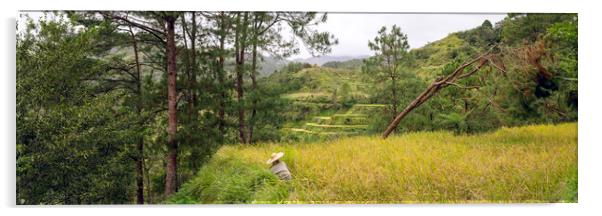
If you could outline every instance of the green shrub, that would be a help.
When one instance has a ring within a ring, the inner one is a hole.
[[[180,204],[209,203],[220,203],[224,204],[245,203],[277,203],[287,199],[289,192],[289,187],[287,183],[280,180],[265,167],[246,163],[239,159],[227,157],[223,158],[217,157],[201,169],[195,178],[182,186],[181,190],[169,199],[167,203]]]

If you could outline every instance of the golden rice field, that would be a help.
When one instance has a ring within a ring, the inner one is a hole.
[[[528,202],[577,202],[577,123],[566,123],[555,125],[539,125],[500,129],[494,132],[474,135],[455,135],[449,132],[420,132],[394,136],[384,140],[377,136],[358,136],[317,143],[294,144],[266,143],[252,146],[238,145],[222,147],[212,159],[198,174],[196,178],[184,185],[182,190],[171,202],[184,203],[417,203]],[[285,151],[284,161],[289,165],[293,178],[289,183],[274,179],[265,163],[272,152]]]

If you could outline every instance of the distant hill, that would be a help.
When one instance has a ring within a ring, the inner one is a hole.
[[[361,70],[362,65],[364,64],[363,59],[364,61],[364,58],[358,59],[360,58],[356,59],[353,59],[345,61],[334,61],[328,62],[322,65],[324,67],[340,69],[357,70]]]
[[[312,57],[303,59],[297,58],[299,59],[295,59],[292,61],[298,62],[314,64],[321,66],[326,63],[328,62],[332,62],[336,61],[341,62],[350,60],[355,59],[361,59],[369,57],[365,55],[361,55],[363,56],[322,56]]]
[[[299,101],[300,100],[314,102],[320,102],[331,101],[333,94],[337,94],[337,97],[341,97],[346,94],[356,97],[358,99],[367,97],[367,92],[365,79],[359,71],[342,68],[335,68],[307,65],[307,63],[291,63],[291,64],[263,79],[264,82],[285,86],[289,89],[283,97]],[[291,65],[298,65],[298,67],[294,67]]]
[[[265,77],[284,67],[289,63],[294,62],[303,63],[307,63],[331,68],[348,69],[353,70],[360,69],[363,62],[361,60],[370,56],[325,56],[313,57],[304,59],[298,58],[299,59],[289,60],[270,56],[266,56],[261,60],[259,72],[259,77]]]
[[[287,60],[283,58],[279,58],[270,56],[266,56],[261,59],[260,64],[259,71],[259,77],[266,77],[270,75],[276,71],[287,65],[290,61]]]

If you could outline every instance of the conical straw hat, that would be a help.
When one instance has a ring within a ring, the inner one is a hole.
[[[271,157],[266,163],[266,164],[270,164],[284,156],[284,153],[283,152],[279,152],[277,153],[272,153]]]

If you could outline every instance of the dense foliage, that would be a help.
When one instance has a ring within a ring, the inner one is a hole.
[[[132,193],[133,166],[129,166],[133,152],[129,150],[133,139],[140,130],[136,125],[137,117],[134,111],[125,106],[125,91],[117,90],[97,96],[99,89],[93,80],[104,70],[105,66],[101,60],[92,57],[92,51],[99,34],[98,30],[92,29],[77,32],[67,24],[58,22],[41,22],[36,38],[29,34],[17,41],[17,203],[43,203],[47,204],[68,203],[123,203],[129,201]]]

